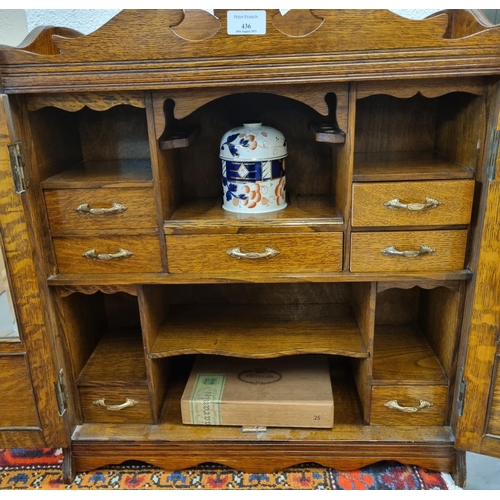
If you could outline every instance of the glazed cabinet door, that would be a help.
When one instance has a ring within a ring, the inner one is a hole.
[[[456,446],[460,449],[493,456],[500,457],[500,157],[498,151],[498,144],[500,140],[500,114],[496,105],[496,111],[491,120],[493,122],[489,136],[492,141],[488,161],[489,179],[486,183],[487,196],[482,233],[480,240],[479,255],[473,286],[473,301],[470,316],[469,331],[461,392],[463,396],[459,395]],[[497,104],[500,100],[499,91],[497,93]],[[496,91],[500,90],[497,84]]]
[[[37,447],[65,447],[67,442],[64,420],[59,414],[55,386],[58,380],[58,371],[53,365],[48,333],[45,326],[43,306],[33,258],[23,204],[22,195],[16,193],[11,167],[9,146],[16,144],[7,95],[0,95],[0,383],[0,448]]]

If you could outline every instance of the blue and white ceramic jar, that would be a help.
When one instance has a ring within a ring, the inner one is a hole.
[[[277,211],[286,207],[286,197],[285,158],[287,154],[286,140],[282,133],[274,128],[265,126],[261,123],[246,123],[241,127],[229,130],[223,137],[220,144],[220,156],[222,164],[223,208],[228,211],[242,213],[261,213]]]

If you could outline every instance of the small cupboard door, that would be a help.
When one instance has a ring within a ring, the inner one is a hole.
[[[477,266],[472,286],[473,298],[463,375],[462,391],[464,397],[459,396],[458,411],[456,441],[456,448],[500,458],[500,156],[498,152],[498,143],[500,139],[500,112],[490,135],[496,143],[489,156],[490,176],[495,179],[487,182],[487,200]],[[500,87],[497,85],[497,101],[500,101]]]
[[[43,308],[23,206],[22,195],[16,193],[12,173],[8,146],[14,143],[14,134],[7,96],[0,95],[0,284],[0,448],[37,447],[66,447],[67,441],[64,419],[60,417],[54,385],[57,381],[57,371],[54,366],[49,343],[49,335],[45,325]]]

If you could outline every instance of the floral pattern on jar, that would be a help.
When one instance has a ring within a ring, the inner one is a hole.
[[[222,178],[223,196],[223,208],[231,212],[250,213],[262,213],[280,210],[286,207],[286,192],[285,159],[287,155],[286,142],[283,134],[275,129],[258,124],[246,124],[242,127],[231,130],[225,134],[221,141]]]

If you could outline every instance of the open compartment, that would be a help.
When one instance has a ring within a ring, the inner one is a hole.
[[[370,423],[376,425],[446,425],[449,419],[447,400],[451,397],[455,380],[456,360],[465,288],[464,283],[450,282],[445,285],[436,284],[428,288],[418,286],[402,289],[395,285],[388,284],[380,286],[377,298],[375,321],[371,413]]]
[[[44,181],[43,187],[65,187],[101,187],[107,183],[152,183],[151,159],[144,97],[124,94],[115,94],[52,96],[36,96],[27,99],[28,118],[37,157],[37,171],[34,178]]]
[[[93,290],[91,294],[75,293],[59,298],[67,312],[62,320],[75,381],[79,396],[82,422],[119,423],[154,423],[158,417],[155,398],[150,396],[150,367],[144,353],[142,330],[137,297],[132,294],[123,292],[107,293]]]
[[[141,287],[141,303],[145,309],[143,314],[150,318],[146,332],[148,357],[154,359],[189,354],[210,354],[240,357],[267,358],[297,354],[329,354],[364,359],[369,358],[370,336],[369,322],[364,319],[370,312],[367,305],[371,288],[371,284],[332,283],[240,284],[242,283],[219,285],[153,285]],[[355,293],[360,287],[363,292]]]
[[[197,231],[218,228],[227,230],[232,227],[253,226],[257,232],[262,223],[283,226],[297,224],[298,220],[305,224],[326,226],[326,230],[341,230],[344,215],[336,202],[336,190],[346,190],[340,172],[346,167],[337,163],[335,148],[342,148],[347,127],[347,85],[317,85],[310,88],[308,96],[295,86],[281,88],[277,86],[249,91],[218,89],[208,89],[195,95],[187,91],[162,92],[154,94],[155,123],[159,146],[160,175],[165,176],[165,189],[163,197],[163,212],[166,233],[192,232],[194,223]],[[228,130],[250,122],[259,122],[277,129],[284,134],[287,146],[286,170],[287,208],[275,212],[258,214],[236,214],[222,210],[222,172],[220,155],[220,141]],[[191,139],[177,143],[167,138],[184,134]]]
[[[360,406],[365,409],[371,366],[373,335],[374,287],[373,283],[333,283],[241,284],[217,285],[145,285],[139,288],[139,298],[147,357],[152,362],[168,361],[171,367],[170,376],[161,378],[163,392],[166,396],[166,407],[162,420],[177,417],[177,407],[186,381],[194,356],[203,355],[271,360],[285,356],[326,355],[335,359],[332,373],[344,380],[339,389],[342,400],[346,398],[347,388],[351,391],[348,416],[343,417],[345,422],[361,421]]]
[[[404,88],[396,83],[389,83],[385,89],[377,84],[366,84],[360,86],[356,103],[354,182],[380,181],[439,180],[473,178],[481,155],[480,145],[486,118],[484,98],[485,86],[480,79],[453,82],[439,82],[431,81]]]

